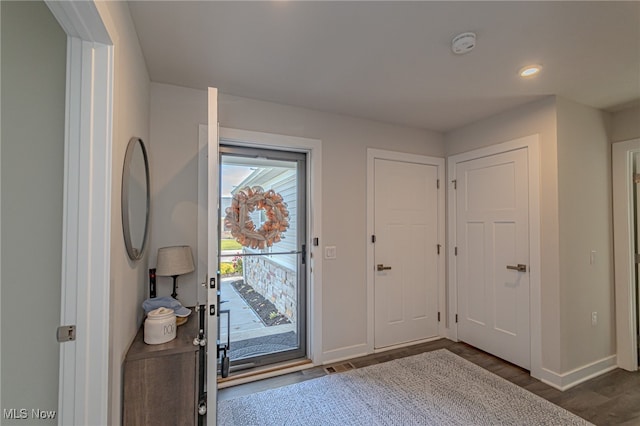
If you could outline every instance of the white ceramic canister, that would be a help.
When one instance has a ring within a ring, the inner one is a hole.
[[[172,340],[176,337],[176,318],[174,310],[163,307],[148,312],[144,325],[144,342],[148,344],[160,344],[168,342]]]

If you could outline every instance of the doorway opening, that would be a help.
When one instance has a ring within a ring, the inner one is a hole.
[[[219,340],[227,346],[231,372],[306,357],[306,303],[307,299],[306,230],[306,153],[301,153],[220,144],[219,153],[220,174],[219,225],[219,258],[220,320]]]

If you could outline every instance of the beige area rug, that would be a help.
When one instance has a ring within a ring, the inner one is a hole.
[[[256,425],[367,425],[536,425],[591,425],[587,421],[446,350],[442,349],[376,365],[330,375],[296,384],[219,402],[218,407],[218,424],[242,426]]]

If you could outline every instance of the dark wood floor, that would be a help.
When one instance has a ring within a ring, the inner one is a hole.
[[[640,373],[617,369],[562,392],[532,378],[526,370],[463,343],[442,339],[436,341],[388,351],[354,359],[349,361],[354,367],[358,368],[437,349],[445,348],[458,355],[576,414],[597,425],[640,425]],[[219,400],[229,399],[248,394],[291,384],[326,375],[325,368],[330,366],[323,366],[301,371],[219,390],[218,395]],[[338,368],[346,363],[338,363]]]

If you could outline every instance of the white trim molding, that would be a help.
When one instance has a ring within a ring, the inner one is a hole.
[[[205,186],[207,193],[206,228],[199,231],[205,235],[207,240],[207,257],[211,260],[206,263],[208,277],[215,279],[218,266],[218,250],[219,243],[218,234],[218,225],[220,221],[218,210],[219,194],[219,163],[218,159],[219,145],[218,98],[218,88],[208,87],[207,126],[207,166]],[[206,337],[210,345],[206,355],[205,369],[206,373],[207,411],[206,422],[207,426],[215,426],[217,419],[217,369],[218,351],[213,346],[218,339],[218,311],[217,315],[205,315],[207,324]],[[218,305],[218,288],[214,285],[206,285],[207,291],[207,310]]]
[[[530,368],[531,376],[537,378],[543,377],[542,358],[542,339],[541,320],[542,316],[541,295],[541,284],[540,219],[540,165],[539,134],[532,135],[448,157],[448,236],[449,248],[448,252],[449,264],[448,272],[449,288],[449,320],[452,325],[449,338],[457,341],[457,327],[454,322],[457,311],[456,257],[454,251],[456,244],[456,208],[453,182],[456,178],[456,164],[467,161],[527,147],[528,156],[529,208],[530,298]]]
[[[47,1],[48,6],[68,36],[67,59],[63,246],[61,304],[61,325],[76,324],[76,340],[60,344],[59,424],[106,424],[108,420],[110,253],[113,99],[113,47],[106,28],[94,2],[61,2]]]
[[[362,343],[355,345],[333,349],[323,352],[323,356],[322,365],[330,364],[340,362],[358,357],[367,355],[371,353],[368,343]]]
[[[612,144],[613,221],[614,235],[614,249],[616,324],[617,362],[619,367],[631,371],[636,371],[638,367],[636,319],[638,306],[638,296],[635,286],[636,278],[634,238],[633,193],[634,189],[631,178],[633,171],[633,155],[640,152],[640,138]]]
[[[443,320],[438,323],[438,331],[439,337],[449,337],[448,329],[446,296],[446,263],[444,254],[446,249],[445,236],[446,231],[445,194],[444,186],[445,172],[445,159],[441,158],[372,148],[367,148],[367,236],[374,235],[374,218],[375,214],[374,195],[374,163],[376,159],[407,162],[428,165],[437,167],[437,178],[439,182],[437,224],[438,240],[442,247],[442,254],[438,260],[438,311],[442,313]],[[374,283],[375,279],[374,268],[375,261],[374,244],[367,239],[367,333],[366,354],[374,353],[376,349],[374,340],[375,332],[374,327],[375,315]],[[345,354],[351,352],[349,347],[343,349]]]
[[[617,368],[616,355],[612,355],[564,373],[557,373],[545,368],[541,369],[541,375],[536,377],[543,382],[561,391],[567,390],[579,384],[613,370]]]

